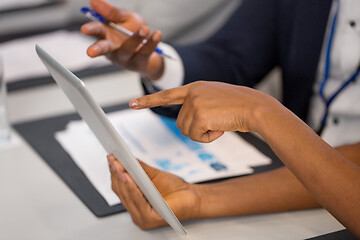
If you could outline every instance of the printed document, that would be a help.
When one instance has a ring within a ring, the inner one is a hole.
[[[137,111],[129,109],[108,114],[109,118],[135,157],[154,167],[177,175],[187,181],[192,183],[252,173],[254,166],[270,164],[271,160],[245,141],[235,133],[227,132],[220,138],[211,143],[198,143],[182,135],[180,131],[176,126],[176,120],[157,115],[147,109]],[[55,137],[107,202],[111,206],[120,202],[118,198],[112,191],[109,171],[105,151],[87,126],[84,121],[73,121],[68,124],[65,130],[56,133]]]

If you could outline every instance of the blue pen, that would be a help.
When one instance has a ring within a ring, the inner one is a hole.
[[[88,7],[83,7],[82,6],[81,11],[85,16],[94,21],[99,21],[113,28],[130,37],[131,36],[134,34],[133,32],[126,28],[113,22],[109,21],[102,16],[94,10]],[[157,47],[156,46],[155,53],[156,51],[159,55],[172,59],[174,58],[167,54],[163,52],[163,50]],[[142,43],[145,44],[147,41],[145,38]]]

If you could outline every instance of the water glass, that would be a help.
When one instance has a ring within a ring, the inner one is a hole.
[[[7,105],[7,101],[6,97],[7,93],[7,89],[5,81],[3,75],[4,77],[4,67],[3,62],[1,56],[0,57],[0,147],[5,145],[9,143],[10,141],[10,126],[8,116]]]

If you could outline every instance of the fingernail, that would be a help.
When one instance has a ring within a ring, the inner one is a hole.
[[[158,32],[154,32],[153,36],[152,37],[152,41],[156,42],[159,41],[159,33]]]
[[[107,155],[107,157],[109,164],[111,163],[115,160],[113,155],[112,154],[108,154],[110,155]]]
[[[93,51],[98,54],[99,53],[101,52],[101,48],[99,46],[95,45],[93,45],[92,48]]]
[[[126,179],[125,175],[121,170],[119,173],[120,178],[123,183],[126,183]]]
[[[87,31],[91,31],[95,28],[94,27],[90,25],[86,25],[85,27]]]
[[[117,172],[116,166],[112,163],[110,165],[111,170],[115,173]]]
[[[147,33],[146,34],[146,30],[142,27],[139,32],[139,36],[141,37],[145,37]]]
[[[131,108],[135,108],[139,106],[139,104],[138,100],[133,100],[129,102],[129,107]]]

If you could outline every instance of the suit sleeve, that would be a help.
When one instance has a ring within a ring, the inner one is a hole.
[[[278,55],[276,25],[277,10],[275,0],[244,0],[243,2],[222,28],[207,41],[196,45],[184,46],[175,46],[176,50],[182,59],[185,71],[183,85],[198,80],[221,81],[227,83],[252,87],[261,80],[270,71],[278,64]],[[170,106],[166,107],[158,107],[151,109],[155,112],[162,115],[175,118],[180,110],[180,106]],[[144,85],[145,94],[151,93]]]
[[[183,60],[185,72],[184,83],[185,84],[198,80],[208,80],[221,81],[233,84],[243,85],[252,87],[257,83],[272,69],[278,64],[276,44],[276,5],[274,0],[244,0],[243,2],[222,28],[207,41],[200,44],[188,46],[176,46],[175,48]]]

